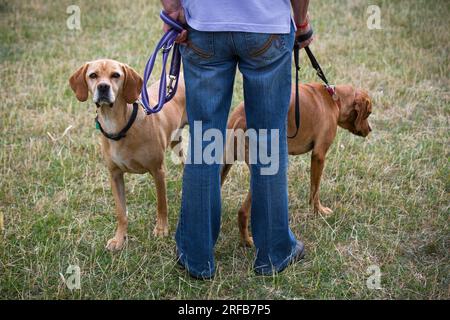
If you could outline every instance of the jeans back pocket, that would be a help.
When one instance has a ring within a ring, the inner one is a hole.
[[[189,60],[194,61],[208,60],[214,56],[214,36],[212,32],[206,32],[198,31],[188,26],[188,35],[187,44],[184,46],[180,46],[180,50],[182,57]]]
[[[274,34],[252,33],[245,33],[245,40],[247,48],[247,53],[250,58],[260,59],[267,60],[271,60],[277,57],[286,50],[286,35],[282,34]]]

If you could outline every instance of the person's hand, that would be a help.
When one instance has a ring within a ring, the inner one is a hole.
[[[184,13],[184,9],[181,7],[177,10],[173,12],[168,13],[169,16],[173,19],[179,22],[184,25],[185,23],[186,25],[186,21]],[[176,39],[175,43],[185,44],[187,40],[187,30],[183,30],[182,33],[180,33]],[[172,28],[164,22],[163,27],[163,31],[166,33]]]
[[[308,15],[304,24],[305,25],[297,26],[296,39],[309,33],[312,31],[312,27],[309,21],[309,17]],[[311,36],[308,38],[302,41],[298,41],[296,40],[300,47],[300,49],[301,49],[311,44],[314,39],[314,37],[311,33]]]

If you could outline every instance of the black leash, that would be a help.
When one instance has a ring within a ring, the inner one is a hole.
[[[330,94],[334,101],[338,101],[339,100],[334,86],[329,84],[329,83],[323,71],[322,70],[320,65],[309,47],[305,47],[305,50],[308,56],[312,66],[316,71],[317,75],[320,77],[325,84],[325,87],[329,94]]]
[[[329,83],[323,71],[322,70],[320,65],[315,57],[312,52],[310,48],[308,46],[304,48],[308,56],[312,66],[316,71],[317,74],[328,87],[329,85]]]
[[[126,126],[118,133],[114,134],[110,134],[104,131],[99,121],[98,120],[98,115],[95,119],[96,126],[105,137],[111,140],[118,141],[125,137],[127,132],[132,126],[136,119],[138,112],[139,107],[138,103],[134,103],[133,106],[133,111],[131,116]]]
[[[294,59],[296,72],[296,76],[295,97],[295,115],[296,131],[294,135],[292,136],[288,136],[289,139],[292,139],[296,137],[299,131],[300,127],[300,107],[299,86],[299,73],[300,69],[299,58],[300,47],[297,41],[296,40],[294,47]]]

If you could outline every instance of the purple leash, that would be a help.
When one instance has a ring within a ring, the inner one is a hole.
[[[179,49],[179,44],[175,43],[175,39],[184,29],[183,25],[169,17],[166,12],[161,11],[160,16],[164,23],[168,24],[171,28],[160,40],[155,50],[148,61],[145,68],[141,97],[143,107],[147,115],[160,112],[164,105],[164,104],[173,98],[177,90],[178,83],[181,64],[181,55]],[[163,61],[159,92],[158,104],[152,107],[151,108],[147,89],[147,85],[154,67],[155,61],[160,50],[162,50],[162,61]],[[167,85],[166,76],[166,67],[169,56],[172,49],[173,51],[171,65],[169,75],[169,85]]]

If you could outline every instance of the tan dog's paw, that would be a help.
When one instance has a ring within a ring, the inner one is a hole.
[[[106,249],[110,251],[118,251],[122,249],[125,242],[125,237],[117,238],[115,237],[107,241]]]
[[[333,212],[330,208],[319,205],[314,208],[314,213],[319,213],[325,216],[328,216],[332,214]]]
[[[241,243],[243,247],[247,247],[250,248],[254,246],[254,242],[252,237],[249,236],[249,237],[241,239]]]
[[[168,226],[167,225],[161,226],[156,225],[153,231],[153,235],[156,237],[161,237],[159,238],[166,237],[170,234],[169,233]]]

